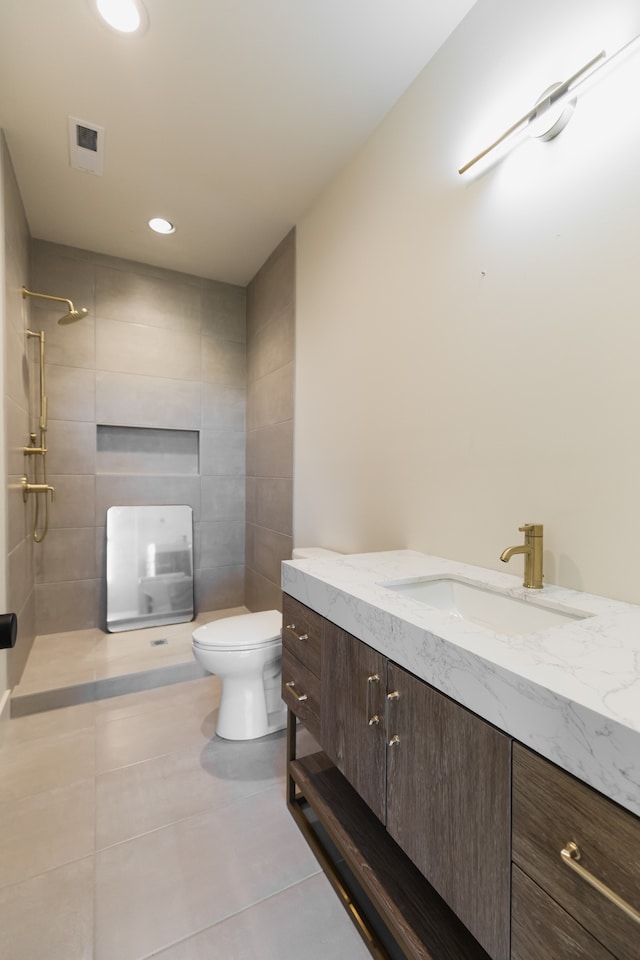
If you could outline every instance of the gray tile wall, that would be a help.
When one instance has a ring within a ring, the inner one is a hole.
[[[104,553],[105,512],[109,506],[188,502],[194,510],[195,588],[197,611],[242,605],[244,599],[245,448],[245,289],[41,241],[32,243],[32,289],[72,299],[75,306],[91,310],[87,319],[64,327],[56,323],[59,312],[44,301],[31,301],[34,328],[45,329],[47,390],[49,398],[49,472],[57,494],[51,510],[51,530],[36,555],[37,632],[41,634],[105,625]],[[200,471],[198,475],[149,475],[97,472],[96,461],[96,424],[200,431]]]
[[[292,541],[292,499],[295,323],[295,231],[291,231],[258,272],[247,288],[247,469],[246,492],[246,605],[252,610],[281,609],[280,562],[291,557]]]
[[[26,331],[31,305],[21,297],[21,287],[29,282],[29,230],[19,191],[4,137],[0,131],[2,182],[0,186],[4,211],[5,323],[4,337],[5,393],[3,399],[7,445],[6,455],[7,509],[6,547],[8,576],[7,609],[18,614],[18,636],[16,647],[7,653],[9,687],[18,683],[35,636],[35,578],[34,543],[32,538],[33,504],[23,504],[20,479],[25,472],[26,461],[21,448],[28,444],[30,430],[28,361],[29,349],[35,342],[27,343]]]

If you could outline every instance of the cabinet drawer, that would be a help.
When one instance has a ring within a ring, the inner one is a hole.
[[[322,617],[314,611],[284,593],[283,598],[283,647],[290,650],[296,658],[306,665],[310,671],[320,677],[322,621]]]
[[[305,725],[316,740],[320,740],[320,680],[285,647],[283,651],[282,664],[282,697],[285,703]]]
[[[613,956],[605,949],[553,900],[514,865],[512,880],[512,945],[511,960],[614,960]]]
[[[640,820],[549,762],[521,746],[514,743],[513,760],[513,860],[555,900],[616,957],[622,960],[639,960],[640,925],[572,868],[560,853],[574,842],[580,851],[579,865],[634,909],[640,913]]]

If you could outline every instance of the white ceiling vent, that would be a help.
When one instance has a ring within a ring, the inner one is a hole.
[[[68,120],[69,126],[70,164],[73,168],[98,175],[102,175],[103,169],[104,143],[104,128],[69,116]]]

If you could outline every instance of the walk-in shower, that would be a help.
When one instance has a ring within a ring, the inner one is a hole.
[[[26,504],[31,493],[35,496],[35,510],[33,532],[33,539],[39,543],[46,537],[49,524],[49,497],[53,500],[55,488],[47,483],[46,457],[47,451],[46,438],[48,414],[48,405],[45,388],[45,331],[33,331],[27,328],[26,333],[28,339],[37,338],[39,342],[39,404],[38,423],[39,437],[35,431],[30,433],[30,444],[22,448],[26,458],[40,458],[41,467],[38,471],[37,460],[33,459],[33,480],[29,480],[29,470],[25,468],[25,474],[21,480],[23,499]],[[32,297],[64,303],[68,306],[68,311],[58,319],[58,324],[68,324],[84,318],[88,313],[86,307],[76,311],[71,299],[33,292],[22,287],[22,298]],[[41,527],[40,522],[40,494],[44,494],[44,518]]]

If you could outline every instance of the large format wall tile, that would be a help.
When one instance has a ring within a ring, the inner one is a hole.
[[[247,430],[269,425],[293,419],[294,386],[294,370],[292,362],[249,384],[247,396]]]
[[[175,379],[200,380],[200,335],[133,323],[124,326],[122,321],[99,318],[96,337],[96,369]]]
[[[95,534],[93,526],[68,528],[50,528],[46,537],[39,546],[36,555],[36,575],[37,583],[50,583],[62,581],[93,580],[96,575],[95,552]]]
[[[204,336],[202,340],[201,369],[201,379],[206,382],[244,387],[245,381],[245,348],[244,343]]]
[[[246,396],[244,388],[220,384],[213,384],[203,383],[202,388],[202,419],[201,424],[204,429],[225,429],[235,431],[245,431]]]
[[[291,420],[247,432],[247,475],[255,477],[286,477],[292,475],[293,455],[293,421]]]
[[[104,524],[107,509],[112,506],[132,506],[161,504],[186,504],[192,507],[194,514],[194,521],[200,520],[200,478],[175,476],[165,477],[151,476],[97,475],[96,480],[96,509],[95,522],[98,526]]]
[[[202,477],[201,481],[202,489],[202,498],[200,519],[204,521],[239,520],[245,521],[245,478],[241,477],[211,476],[213,477]]]
[[[202,522],[196,525],[196,538],[195,563],[198,568],[212,568],[220,566],[239,565],[244,564],[245,538],[245,526],[244,521],[221,520],[217,522]]]
[[[200,430],[200,472],[203,476],[210,475],[219,475],[244,476],[246,469],[246,459],[245,452],[246,440],[244,431],[206,430]]]
[[[49,416],[61,420],[83,421],[95,422],[95,375],[94,370],[46,363],[46,381]]]
[[[147,275],[140,272],[136,265],[129,265],[129,269],[115,269],[104,266],[96,266],[96,309],[99,316],[108,319],[192,333],[200,333],[200,323],[202,296],[201,288],[202,280],[189,283]]]
[[[196,610],[205,611],[225,609],[244,605],[245,587],[245,568],[243,564],[236,566],[222,566],[211,568],[200,568],[195,583],[195,594]]]
[[[83,422],[64,420],[50,419],[47,434],[47,466],[50,473],[60,475],[95,475],[96,445],[96,428],[94,422]]]
[[[74,527],[93,527],[95,515],[95,476],[91,475],[82,476],[76,475],[57,475],[49,472],[48,481],[55,489],[55,500],[49,504],[49,528]]]
[[[246,604],[253,610],[280,608],[280,559],[289,559],[292,540],[292,512],[295,321],[295,233],[293,230],[272,254],[249,285],[247,293],[247,495],[246,562]]]
[[[193,380],[170,379],[154,376],[144,376],[99,370],[96,374],[96,419],[99,424],[142,426],[170,429],[196,429],[200,426],[201,410],[201,384]]]
[[[244,289],[234,285],[222,283],[205,283],[202,293],[202,336],[211,336],[243,343],[246,342],[246,293]]]
[[[40,635],[96,627],[101,623],[99,606],[100,590],[100,580],[83,580],[36,584],[35,590],[36,598],[36,632]]]

